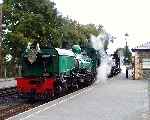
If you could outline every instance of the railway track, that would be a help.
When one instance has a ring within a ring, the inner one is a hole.
[[[16,103],[2,107],[1,109],[0,107],[0,120],[3,120],[8,119],[8,118],[18,114],[26,111],[39,106],[40,105],[44,104],[45,103],[50,101],[45,101],[39,102],[41,101],[33,102],[34,101],[30,102],[24,101],[25,102]],[[61,96],[58,96],[54,98],[51,100],[55,100],[59,98],[59,97],[63,97]],[[65,96],[66,95],[63,96],[64,98]],[[78,91],[73,91],[76,92]],[[70,93],[66,94],[67,95]]]
[[[17,94],[17,92],[16,87],[11,87],[7,88],[4,88],[0,89],[0,98],[3,97],[11,96],[12,95]]]
[[[29,102],[22,102],[16,105],[9,106],[3,107],[5,108],[0,109],[0,120],[4,120],[8,118],[18,114],[26,111],[39,106],[43,104],[51,101],[56,100],[56,103],[60,103],[58,102],[65,100],[66,98],[66,100],[70,98],[72,97],[70,96],[76,96],[78,94],[82,93],[83,90],[84,92],[88,89],[92,87],[94,87],[97,85],[95,84],[94,84],[90,86],[83,87],[79,89],[69,93],[64,94],[66,95],[60,96],[54,96],[56,97],[48,101],[36,101],[38,102],[33,101],[28,103]]]
[[[37,105],[24,103],[19,103],[19,104],[7,106],[8,107],[4,107],[0,109],[0,120],[4,120],[19,113],[23,112],[27,110],[31,109]]]
[[[36,102],[32,103],[18,98],[17,90],[16,87],[11,87],[9,88],[4,88],[0,89],[0,120],[4,120],[10,117],[18,114],[22,112],[26,111],[35,107],[44,103],[45,102]]]
[[[45,101],[47,100],[40,102],[42,101],[31,101],[33,102],[29,101],[21,101],[20,103],[18,99],[18,103],[16,102],[13,103],[13,101],[9,106],[9,104],[4,106],[0,108],[0,120],[4,120],[8,118],[23,112],[31,109],[38,106],[43,104],[52,100],[58,99],[59,97],[63,97],[61,96],[55,96],[54,98],[48,101]],[[13,95],[13,93],[15,93],[15,89],[17,88],[12,88],[14,92],[13,92],[11,92],[11,88],[10,87],[10,92],[8,89],[7,91],[9,91],[11,95]],[[8,96],[7,92],[2,92],[4,90],[0,91],[0,95],[2,93],[6,93],[5,95],[1,95],[5,97],[7,94]],[[66,93],[65,95],[62,96],[64,96],[68,94],[72,93],[73,92],[68,92],[70,93]]]
[[[4,120],[8,118],[23,112],[31,109],[38,106],[50,101],[55,100],[61,97],[63,97],[72,93],[74,93],[81,90],[82,89],[86,89],[86,88],[91,86],[86,86],[86,87],[82,87],[78,89],[71,91],[68,92],[63,95],[60,95],[56,96],[50,100],[46,100],[41,102],[42,101],[22,101],[20,102],[18,98],[18,102],[13,102],[13,100],[11,101],[10,99],[10,102],[12,102],[11,104],[7,104],[0,108],[0,120]],[[7,97],[8,95],[12,95],[12,96],[17,93],[16,88],[17,87],[11,87],[13,88],[4,89],[0,90],[0,97]],[[3,94],[5,95],[2,95]]]

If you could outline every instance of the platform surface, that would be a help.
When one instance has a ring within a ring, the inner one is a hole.
[[[16,80],[13,78],[9,79],[0,79],[0,89],[5,88],[12,87],[16,86]]]
[[[107,81],[107,83],[103,84],[104,85],[100,84],[99,83],[83,90],[81,90],[72,94],[56,100],[49,102],[44,105],[20,114],[16,116],[9,118],[9,120],[149,120],[147,119],[142,119],[141,117],[143,112],[148,110],[148,106],[147,85],[147,81],[145,80],[131,80],[125,79],[125,74],[121,74],[116,77]]]

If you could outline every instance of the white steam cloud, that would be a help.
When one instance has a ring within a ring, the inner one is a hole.
[[[104,50],[104,43],[105,37],[104,35],[100,35],[97,37],[96,37],[92,35],[91,38],[92,47],[96,49],[100,54],[101,58],[100,57],[101,62],[100,66],[97,68],[97,72],[96,83],[102,83],[102,84],[106,83],[107,79],[107,76],[110,72],[112,64],[110,63],[112,63],[108,56]]]

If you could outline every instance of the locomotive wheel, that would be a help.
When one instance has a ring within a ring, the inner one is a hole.
[[[63,92],[61,91],[63,91],[61,86],[59,84],[57,87],[56,85],[55,95],[58,96]]]
[[[59,89],[60,95],[64,95],[68,90],[68,86],[67,81],[62,74],[60,77],[60,81],[58,87],[59,85]]]
[[[44,99],[49,101],[50,100],[54,98],[54,92],[52,91],[47,91],[44,96]]]
[[[92,77],[91,84],[92,84],[96,81],[96,77]]]
[[[59,85],[56,87],[55,95],[58,96],[62,96],[66,93],[68,92],[66,90],[63,86]]]
[[[87,78],[86,85],[86,86],[90,85],[95,82],[96,79],[93,74],[87,75],[87,76],[86,80]]]
[[[77,82],[75,83],[73,83],[72,86],[72,90],[76,90],[80,87],[79,86]]]

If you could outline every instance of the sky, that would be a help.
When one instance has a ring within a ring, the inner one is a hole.
[[[148,0],[52,0],[56,3],[56,7],[60,13],[64,16],[69,16],[69,17],[78,21],[82,24],[94,23],[95,24],[102,24],[107,32],[111,33],[113,36],[117,37],[117,38],[114,43],[115,47],[121,47],[125,46],[125,39],[127,39],[128,44],[130,48],[133,48],[143,43],[150,41],[150,13],[149,15],[150,9],[149,5],[150,1]],[[126,33],[130,34],[129,35],[129,36],[125,38],[124,34]]]
[[[50,0],[55,2],[56,3],[56,7],[60,13],[64,16],[68,16],[73,19],[79,21],[79,23],[84,24],[93,23],[99,25],[97,24],[102,24],[107,32],[110,33],[117,38],[113,44],[116,48],[125,46],[125,40],[126,38],[130,48],[133,48],[143,43],[150,41],[150,15],[149,13],[150,9],[149,4],[150,6],[150,1],[148,0]],[[126,33],[130,34],[127,38],[123,35]],[[0,0],[1,4],[2,0]]]

